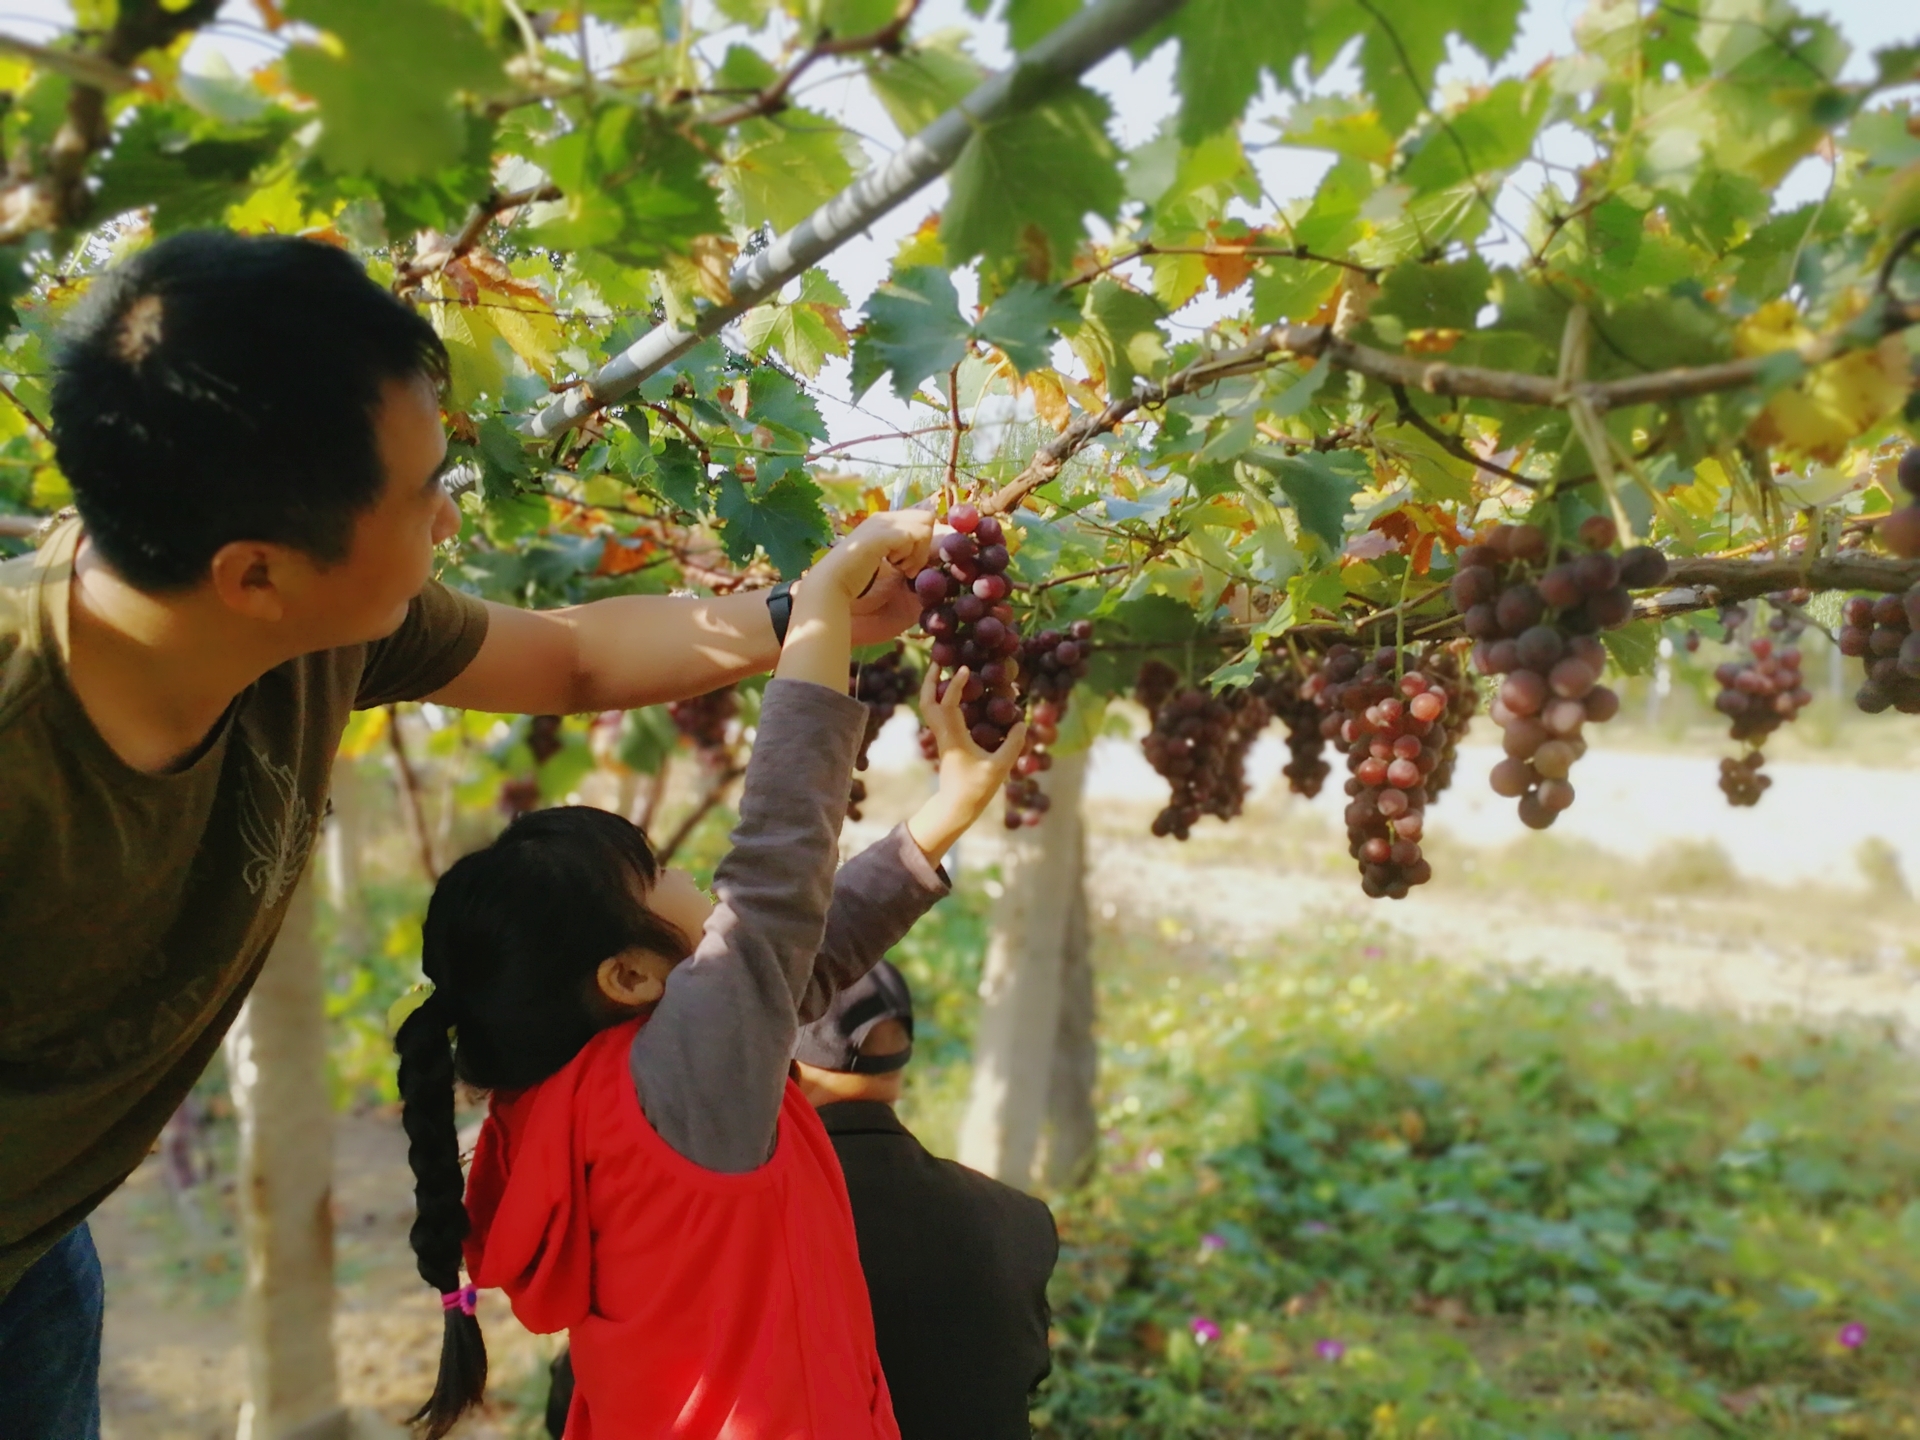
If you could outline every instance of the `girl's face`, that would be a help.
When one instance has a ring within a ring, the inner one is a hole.
[[[595,976],[600,994],[622,1015],[649,1012],[663,995],[667,976],[687,955],[666,956],[635,946],[602,962]],[[714,904],[685,871],[668,869],[661,872],[643,901],[651,912],[687,937],[689,944],[697,944]]]

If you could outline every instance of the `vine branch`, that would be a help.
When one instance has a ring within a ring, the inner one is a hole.
[[[825,57],[874,51],[898,53],[905,33],[919,6],[921,0],[904,0],[891,21],[878,29],[863,35],[836,39],[824,31],[803,53],[799,60],[771,84],[744,103],[703,119],[702,123],[723,128],[754,118],[771,116],[786,108],[791,89],[815,63]]]

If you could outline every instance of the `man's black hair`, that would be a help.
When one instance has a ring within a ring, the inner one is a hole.
[[[97,280],[68,326],[56,358],[51,410],[55,449],[92,542],[113,569],[134,586],[159,593],[200,583],[216,551],[230,542],[252,540],[290,545],[326,564],[345,558],[355,517],[377,502],[385,483],[373,423],[384,382],[419,375],[443,386],[449,360],[428,321],[371,280],[353,257],[332,245],[304,239],[209,230],[180,233],[161,241]]]

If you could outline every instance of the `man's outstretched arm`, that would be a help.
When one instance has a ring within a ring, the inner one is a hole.
[[[461,675],[428,698],[439,704],[503,713],[564,714],[635,708],[703,694],[772,667],[780,654],[763,590],[718,597],[624,596],[551,611],[530,611],[489,603],[489,628],[480,650]],[[884,571],[872,591],[859,602],[854,619],[854,644],[870,644],[895,636],[916,618],[920,608],[909,583],[895,572]]]

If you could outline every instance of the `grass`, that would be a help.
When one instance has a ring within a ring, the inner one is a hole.
[[[1055,1370],[1035,1415],[1041,1436],[1775,1436],[1920,1434],[1920,1185],[1905,1142],[1920,1114],[1910,1065],[1879,1036],[1747,1023],[1632,1004],[1604,985],[1557,979],[1499,982],[1420,959],[1362,931],[1339,926],[1267,956],[1229,957],[1162,934],[1102,933],[1104,1147],[1097,1180],[1057,1206],[1065,1246],[1054,1284]],[[1865,1325],[1864,1344],[1841,1345],[1842,1326]],[[952,1076],[933,1075],[929,1096],[951,1097]]]

